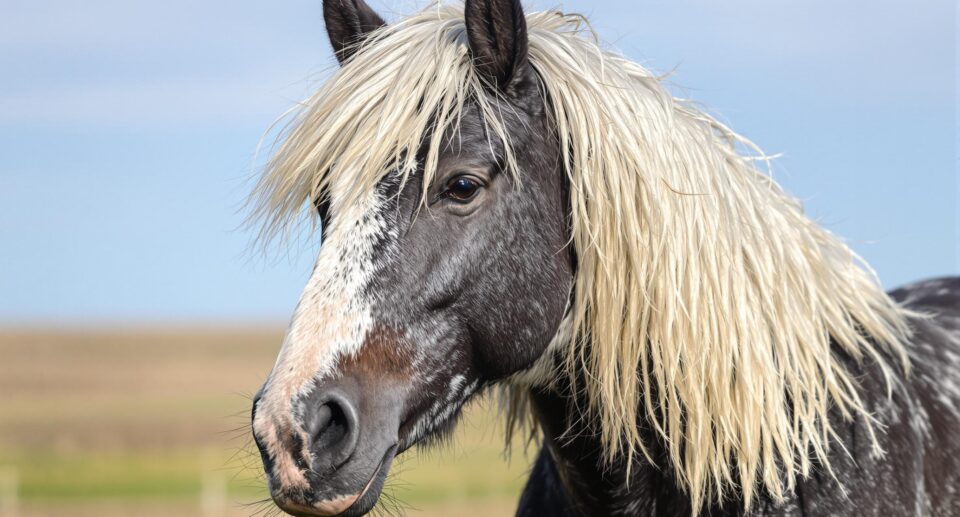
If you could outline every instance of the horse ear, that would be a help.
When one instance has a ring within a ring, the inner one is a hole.
[[[513,80],[518,78],[522,69],[527,63],[528,46],[526,20],[519,0],[466,0],[464,12],[469,46],[475,69],[495,87],[503,92],[507,92]]]
[[[341,65],[347,61],[354,53],[359,43],[372,31],[386,25],[385,21],[371,8],[362,0],[323,0],[323,7],[324,20],[330,41],[337,58]]]

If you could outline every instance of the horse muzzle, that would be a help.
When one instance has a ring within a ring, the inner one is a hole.
[[[304,396],[299,397],[293,405],[292,415],[279,418],[260,406],[265,394],[262,389],[254,399],[253,407],[254,437],[262,458],[272,499],[283,511],[298,516],[360,516],[370,511],[378,500],[393,459],[398,451],[398,432],[403,402],[399,395],[404,390],[365,390],[362,379],[350,376],[318,383]]]

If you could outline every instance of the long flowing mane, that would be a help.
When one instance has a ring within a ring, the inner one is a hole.
[[[581,17],[551,11],[528,14],[529,58],[548,96],[570,185],[573,237],[578,264],[569,318],[573,331],[556,349],[561,365],[589,401],[585,413],[595,419],[607,456],[646,454],[648,446],[636,423],[646,421],[667,449],[673,467],[696,507],[738,491],[748,506],[760,485],[776,500],[792,489],[796,475],[807,475],[816,461],[829,469],[828,450],[835,434],[827,413],[836,410],[847,419],[862,418],[872,430],[872,419],[858,394],[858,378],[841,364],[838,354],[879,363],[891,386],[894,367],[907,367],[905,312],[885,295],[870,271],[846,245],[805,216],[799,203],[784,193],[758,165],[766,160],[755,146],[689,103],[673,97],[653,73],[602,47]],[[478,102],[493,136],[505,142],[510,172],[522,180],[509,151],[510,139],[471,64],[461,6],[435,5],[375,32],[363,46],[298,112],[252,197],[254,218],[263,221],[263,236],[277,235],[313,212],[312,203],[321,198],[346,207],[368,195],[387,171],[398,171],[404,181],[422,165],[425,185],[433,180],[443,130],[458,121],[468,102]],[[430,142],[422,164],[416,156],[422,142]]]

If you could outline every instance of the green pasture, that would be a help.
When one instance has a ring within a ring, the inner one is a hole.
[[[0,517],[10,515],[259,515],[272,513],[270,504],[256,504],[267,496],[259,469],[259,459],[249,441],[246,427],[250,392],[254,391],[272,364],[278,333],[270,331],[231,333],[208,331],[108,331],[77,333],[0,332],[0,390],[6,395],[0,399]],[[504,457],[502,427],[492,408],[482,402],[468,409],[455,435],[442,446],[408,452],[396,460],[384,494],[390,508],[411,515],[511,515],[526,477],[528,457],[521,448],[513,448],[509,463]]]

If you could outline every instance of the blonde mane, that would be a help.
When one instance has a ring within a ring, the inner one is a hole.
[[[596,420],[607,458],[648,453],[637,423],[644,419],[666,447],[673,467],[696,508],[738,492],[748,507],[760,486],[777,501],[793,489],[796,475],[807,476],[815,461],[829,469],[828,450],[836,436],[827,413],[836,409],[847,419],[862,418],[872,435],[874,423],[858,393],[857,377],[842,365],[835,351],[879,364],[891,386],[890,360],[905,368],[906,313],[886,296],[869,270],[846,245],[805,216],[799,203],[781,190],[756,164],[765,158],[754,145],[690,104],[673,97],[654,75],[628,59],[601,48],[581,17],[551,11],[528,14],[529,59],[548,93],[571,190],[573,241],[578,259],[570,318],[573,332],[557,347],[565,373],[582,372],[578,388],[589,402],[584,410]],[[433,180],[442,131],[458,120],[468,102],[479,102],[489,127],[509,150],[510,141],[471,64],[461,6],[436,5],[372,34],[363,48],[303,105],[253,194],[253,217],[264,222],[263,236],[282,234],[323,197],[345,207],[367,195],[387,171],[398,170],[404,180],[422,164],[425,185]],[[415,154],[423,141],[430,142],[425,162],[418,165]],[[508,166],[519,179],[523,174],[508,153]]]

